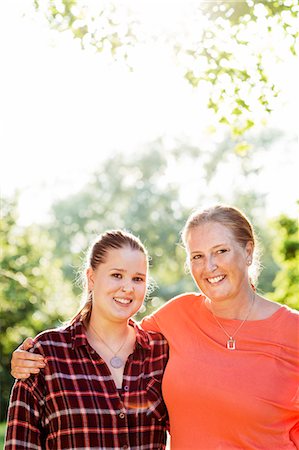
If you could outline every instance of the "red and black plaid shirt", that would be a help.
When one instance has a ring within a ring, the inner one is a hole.
[[[46,356],[47,366],[39,374],[24,381],[16,381],[12,391],[8,416],[8,425],[5,450],[18,449],[82,449],[116,449],[147,450],[165,448],[167,412],[161,394],[161,382],[168,356],[168,346],[166,340],[158,333],[144,331],[135,323],[131,322],[136,331],[136,345],[133,353],[129,356],[124,370],[122,394],[119,395],[107,365],[88,343],[83,324],[78,320],[67,327],[46,331],[37,336],[34,351]]]

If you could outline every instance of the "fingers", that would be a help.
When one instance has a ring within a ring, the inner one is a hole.
[[[24,350],[30,350],[28,349],[32,348],[33,344],[33,339],[31,337],[27,337],[29,338],[26,338],[24,342],[23,342],[19,348],[19,349]]]
[[[46,363],[42,360],[44,359],[39,355],[34,355],[42,358],[38,360],[26,359],[22,357],[27,356],[28,352],[17,350],[14,352],[24,352],[18,354],[23,356],[17,359],[14,354],[11,363],[11,375],[15,378],[20,379],[24,379],[28,378],[32,374],[38,374],[42,368],[46,367]],[[32,355],[29,353],[30,357]]]
[[[33,342],[32,338],[27,338],[19,348],[13,352],[11,362],[11,375],[15,378],[20,379],[24,379],[28,378],[32,374],[38,374],[41,368],[45,368],[46,362],[42,355],[37,354],[26,351],[33,346]]]
[[[11,374],[14,378],[23,380],[27,378],[32,374],[38,374],[40,370],[40,369],[31,368],[29,372],[28,369],[25,368],[25,369],[19,367],[15,367],[17,368],[11,370]]]
[[[19,379],[24,380],[30,376],[30,373],[21,374],[17,372],[11,371],[11,375],[16,379]]]
[[[42,361],[38,362],[36,361],[26,360],[22,360],[17,363],[13,364],[13,362],[12,361],[11,368],[11,375],[15,378],[20,379],[24,379],[28,378],[31,374],[38,374],[42,368],[44,368],[46,364]]]
[[[20,365],[22,367],[26,367],[26,363],[30,361],[37,363],[41,362],[45,362],[43,356],[38,354],[33,353],[23,350],[18,349],[13,352],[12,357],[12,364]],[[32,365],[35,366],[35,364]]]

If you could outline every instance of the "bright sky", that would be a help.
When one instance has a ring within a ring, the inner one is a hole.
[[[31,0],[11,0],[1,5],[0,30],[0,63],[2,68],[0,75],[0,144],[2,152],[1,177],[1,195],[9,195],[17,189],[22,192],[20,208],[21,222],[25,224],[43,220],[53,199],[61,198],[79,189],[102,160],[116,150],[126,152],[139,151],[147,143],[162,135],[171,138],[185,136],[202,145],[208,114],[201,106],[199,95],[183,80],[180,69],[175,65],[164,48],[153,45],[139,49],[135,55],[136,65],[134,72],[129,72],[120,64],[111,66],[101,55],[81,50],[68,33],[59,33],[50,30],[47,23],[33,14],[29,15]],[[296,147],[289,147],[287,141],[268,155],[262,179],[254,181],[261,184],[261,192],[268,192],[269,214],[276,214],[284,210],[294,213],[296,196],[294,180],[298,177],[298,158]],[[273,117],[273,124],[282,124],[288,137],[296,130],[297,100],[294,94],[296,83],[294,63],[282,67],[288,77],[284,94],[284,106],[280,105]],[[192,178],[188,185],[182,186],[182,191],[190,192]],[[181,7],[171,9],[173,14],[182,15]],[[155,26],[162,26],[163,10],[158,16],[162,19]],[[169,2],[165,2],[165,14],[169,13]],[[235,188],[232,184],[226,183],[227,190]],[[151,16],[147,9],[149,21]]]

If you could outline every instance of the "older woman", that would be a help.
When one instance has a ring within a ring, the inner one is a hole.
[[[152,316],[143,322],[143,327],[162,332],[170,344],[170,357],[163,379],[163,394],[169,413],[173,449],[289,449],[299,448],[298,418],[298,343],[299,317],[297,313],[284,306],[269,301],[256,293],[248,270],[254,260],[255,239],[252,227],[247,218],[234,207],[217,206],[207,210],[197,212],[188,219],[182,235],[192,276],[201,293],[182,295],[169,302]]]
[[[277,449],[292,450],[299,447],[298,386],[299,377],[298,356],[299,314],[287,307],[272,302],[256,293],[250,273],[255,257],[256,242],[252,226],[244,214],[235,208],[220,205],[195,213],[188,219],[182,235],[192,276],[201,293],[184,294],[171,300],[141,323],[144,328],[160,332],[167,338],[170,348],[169,361],[164,374],[162,388],[170,419],[171,445],[172,450],[260,449],[267,450]],[[13,360],[14,375],[18,375],[16,367],[20,365],[17,358],[23,352],[15,352]]]

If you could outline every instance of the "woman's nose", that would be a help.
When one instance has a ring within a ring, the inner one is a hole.
[[[207,270],[211,271],[215,271],[217,268],[218,267],[215,260],[213,256],[209,257],[208,257],[206,261],[207,263]]]
[[[132,292],[134,289],[134,287],[132,283],[131,282],[127,282],[123,284],[122,289],[123,292]]]

